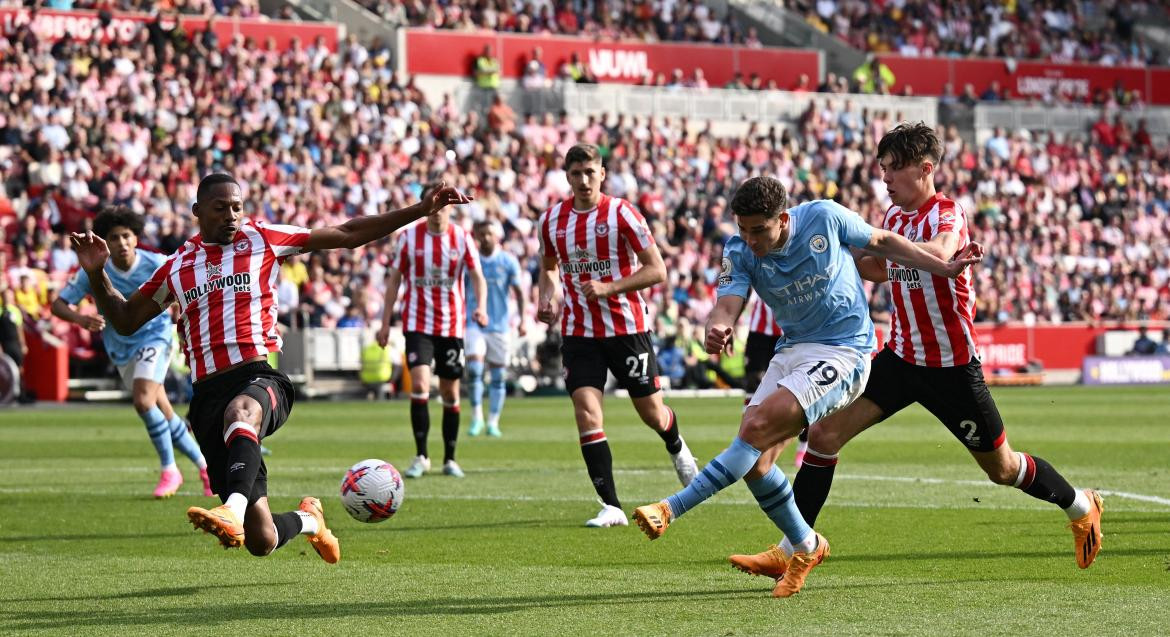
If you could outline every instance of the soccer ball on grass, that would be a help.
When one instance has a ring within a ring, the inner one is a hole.
[[[397,469],[387,462],[377,459],[367,459],[353,465],[346,473],[341,482],[340,495],[342,503],[347,512],[356,520],[369,523],[384,521],[394,515],[401,504],[404,494],[403,480]]]

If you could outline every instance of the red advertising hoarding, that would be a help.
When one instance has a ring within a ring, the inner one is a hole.
[[[937,96],[943,94],[945,85],[949,83],[955,95],[962,94],[965,84],[971,84],[979,95],[995,81],[1013,98],[1041,99],[1054,91],[1080,101],[1100,90],[1113,90],[1118,83],[1128,91],[1138,91],[1147,103],[1170,104],[1170,88],[1164,80],[1170,80],[1170,69],[1149,69],[1144,67],[1079,64],[1061,64],[1033,61],[1011,61],[1004,59],[967,59],[908,57],[885,54],[879,58],[895,74],[894,92],[900,92],[909,85],[915,95]]]
[[[736,71],[741,72],[746,82],[752,73],[758,73],[765,84],[774,79],[781,90],[793,87],[801,74],[807,74],[814,84],[819,75],[819,53],[807,50],[768,48],[751,48],[701,44],[610,42],[555,36],[528,36],[485,31],[473,33],[460,33],[419,28],[405,30],[405,71],[410,74],[469,76],[475,59],[486,45],[491,45],[495,56],[501,62],[503,78],[519,78],[536,47],[540,47],[548,75],[553,77],[574,52],[601,82],[634,84],[641,82],[645,75],[662,73],[669,79],[674,69],[681,69],[688,80],[699,67],[712,87],[721,87],[732,79]]]
[[[141,28],[156,19],[148,14],[115,12],[105,23],[96,11],[67,11],[2,7],[0,11],[0,32],[6,37],[12,36],[19,27],[26,26],[41,40],[58,41],[67,33],[79,40],[89,41],[96,36],[104,42],[130,42],[136,40]],[[339,40],[339,26],[335,23],[310,23],[216,16],[210,20],[212,29],[218,36],[222,46],[229,45],[236,34],[252,39],[262,48],[267,38],[273,38],[278,49],[286,49],[295,38],[306,47],[314,43],[321,36],[331,50],[336,50]],[[172,18],[164,18],[172,24],[176,21],[190,35],[201,33],[208,28],[209,19],[205,17],[182,15]]]

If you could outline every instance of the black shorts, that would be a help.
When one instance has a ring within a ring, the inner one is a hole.
[[[761,376],[767,369],[775,353],[775,346],[780,336],[773,336],[753,331],[748,333],[744,351],[744,369],[746,375],[756,374]]]
[[[660,390],[659,369],[655,353],[647,333],[601,338],[565,336],[561,348],[564,377],[569,394],[582,387],[593,387],[603,391],[607,380],[607,370],[613,373],[621,387],[627,390],[631,398],[639,398],[651,395]]]
[[[404,332],[408,366],[412,368],[424,365],[432,368],[440,379],[457,380],[462,377],[464,368],[464,344],[461,338],[434,336],[419,332]]]
[[[867,385],[862,395],[876,404],[883,411],[883,420],[914,402],[919,403],[943,423],[962,444],[972,451],[991,451],[999,447],[1006,438],[1003,422],[986,384],[979,361],[975,358],[965,365],[939,368],[914,365],[904,360],[887,347],[882,350],[873,361]]]
[[[188,419],[208,465],[208,472],[212,489],[222,500],[226,501],[227,450],[224,438],[224,414],[229,403],[242,394],[256,399],[262,410],[260,436],[261,440],[273,433],[288,419],[294,400],[294,388],[290,380],[282,373],[273,369],[263,360],[243,365],[210,379],[195,384],[193,396],[189,406]],[[267,494],[267,476],[265,464],[261,461],[260,469],[248,502],[254,502]]]

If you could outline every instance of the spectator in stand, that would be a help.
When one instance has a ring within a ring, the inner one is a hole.
[[[493,47],[489,44],[485,44],[481,53],[474,61],[473,74],[477,89],[493,92],[497,91],[499,87],[501,70],[500,63],[493,53]]]
[[[542,48],[538,46],[533,49],[531,56],[525,66],[525,70],[521,79],[521,86],[526,89],[542,89],[548,87],[548,82],[547,69],[543,59],[543,55]]]
[[[1159,355],[1170,355],[1170,328],[1163,328],[1161,336],[1161,341],[1154,352]]]
[[[1149,337],[1147,327],[1143,326],[1139,328],[1139,334],[1129,354],[1136,356],[1147,356],[1157,354],[1160,344]]]

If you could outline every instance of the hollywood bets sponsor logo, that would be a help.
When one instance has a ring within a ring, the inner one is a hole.
[[[224,276],[220,275],[194,288],[186,290],[183,295],[185,304],[189,304],[211,292],[229,289],[237,293],[248,292],[252,290],[252,276],[250,272],[241,272]],[[211,275],[211,266],[208,270],[209,278]]]
[[[898,267],[890,267],[887,272],[888,280],[892,283],[900,283],[904,285],[909,289],[922,289],[921,274],[920,270]]]
[[[608,275],[612,272],[613,264],[611,260],[597,260],[591,252],[585,249],[577,249],[569,254],[569,261],[564,264],[565,272],[569,274],[594,274],[602,276]]]
[[[452,288],[454,285],[454,278],[447,276],[445,270],[440,267],[428,267],[426,276],[415,278],[415,284],[419,287],[429,287]]]

